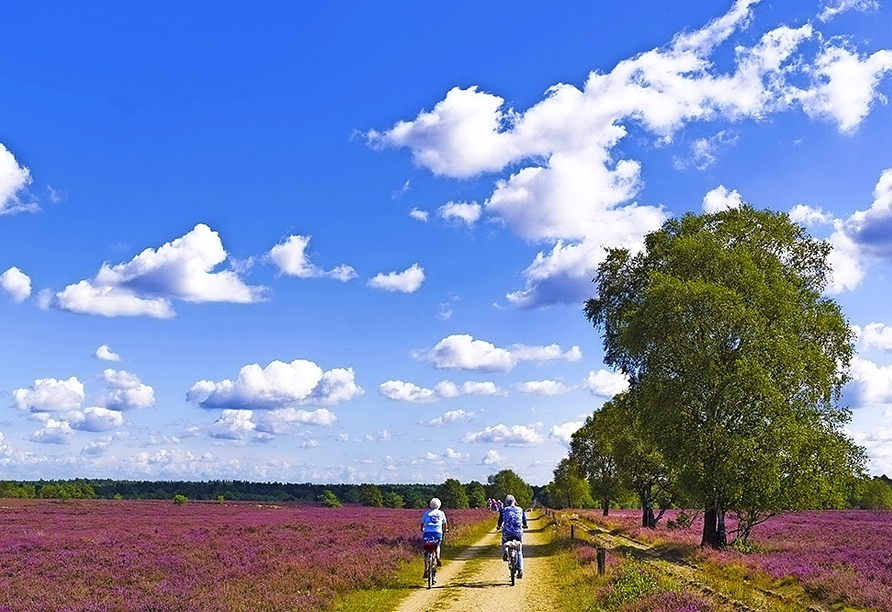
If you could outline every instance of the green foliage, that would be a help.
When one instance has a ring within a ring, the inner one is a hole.
[[[402,496],[395,492],[391,491],[386,491],[383,495],[382,499],[384,507],[393,508],[403,508],[405,504]]]
[[[612,502],[622,495],[623,489],[616,461],[612,437],[613,433],[610,429],[611,423],[606,419],[604,411],[598,411],[587,417],[581,428],[574,433],[571,439],[570,459],[589,483],[592,495],[600,504],[606,516]]]
[[[586,301],[585,316],[603,332],[606,362],[622,371],[629,379],[643,438],[652,442],[678,478],[679,485],[705,509],[703,544],[724,545],[722,521],[727,510],[736,510],[750,527],[778,510],[841,505],[851,479],[861,472],[865,454],[843,434],[850,412],[838,405],[853,351],[852,332],[837,304],[822,295],[828,273],[829,244],[812,239],[784,214],[743,208],[674,219],[646,237],[646,249],[635,256],[625,249],[612,249],[595,277],[598,297]]]
[[[509,494],[514,495],[517,501],[517,505],[523,508],[528,508],[532,505],[533,495],[532,487],[510,469],[504,469],[488,477],[488,486],[486,487],[489,497],[502,500]]]
[[[592,507],[594,503],[591,494],[591,489],[580,466],[571,458],[564,458],[555,469],[553,481],[546,487],[545,500],[546,505],[552,508],[583,508]]]
[[[484,508],[486,503],[487,496],[483,484],[477,481],[472,481],[465,486],[469,508]]]
[[[892,488],[886,480],[881,477],[876,477],[866,484],[865,488],[860,500],[859,505],[862,509],[877,511],[883,511],[892,510]]]
[[[436,495],[441,501],[443,508],[458,509],[464,509],[469,508],[469,500],[465,489],[457,479],[447,479],[444,483],[439,486],[436,491]]]
[[[188,497],[182,494],[176,494],[173,498],[173,502],[177,505],[184,505],[188,503]]]
[[[34,485],[26,484],[21,484],[9,481],[0,481],[0,498],[32,498],[36,496],[36,489]]]
[[[96,495],[93,487],[83,480],[77,480],[73,481],[43,484],[37,491],[36,495],[41,498],[46,499],[60,499],[64,500],[75,499],[94,499]]]
[[[224,504],[225,502],[225,495],[222,494],[217,496],[217,502],[220,504]]]
[[[318,499],[324,507],[334,508],[338,508],[342,506],[340,501],[336,495],[330,490],[326,489],[320,494]]]
[[[363,484],[360,489],[360,502],[363,506],[376,507],[383,507],[383,496],[378,486],[371,484]]]
[[[624,604],[638,600],[648,596],[660,593],[680,590],[677,585],[645,563],[639,562],[627,557],[622,562],[611,582],[602,594],[603,604],[610,610],[618,610]]]
[[[113,498],[115,500],[122,500],[123,498],[122,494],[116,493]]]

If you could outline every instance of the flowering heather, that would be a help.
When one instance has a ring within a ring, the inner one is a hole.
[[[324,610],[338,593],[386,584],[387,577],[401,562],[419,557],[419,511],[353,507],[336,509],[241,503],[190,503],[180,506],[168,501],[96,501],[2,500],[0,508],[0,612],[60,611],[107,612]],[[483,511],[450,511],[450,521],[459,536],[463,527],[492,517]]]
[[[892,513],[855,510],[838,511],[832,510],[775,516],[756,528],[750,540],[757,551],[745,555],[733,549],[721,551],[703,550],[700,554],[706,559],[721,565],[735,565],[766,574],[778,580],[794,577],[816,598],[829,603],[847,603],[883,612],[892,612]],[[703,519],[698,519],[689,529],[667,530],[665,517],[656,531],[640,528],[640,511],[623,510],[610,513],[610,517],[602,517],[599,511],[578,511],[580,516],[613,529],[619,529],[637,539],[691,545],[699,545]],[[669,511],[667,517],[673,519],[678,511]],[[728,528],[733,529],[734,521],[728,521]]]

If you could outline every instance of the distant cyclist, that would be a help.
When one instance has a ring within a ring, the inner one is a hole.
[[[437,565],[441,567],[440,554],[440,548],[439,544],[442,542],[443,534],[447,527],[447,519],[445,513],[440,509],[441,501],[437,498],[432,498],[429,504],[429,510],[423,514],[421,521],[423,536],[423,540],[435,540],[438,542],[437,551]],[[427,577],[425,572],[425,578]]]
[[[504,546],[507,541],[512,540],[522,541],[523,530],[527,528],[527,518],[524,510],[516,505],[516,500],[514,496],[509,494],[505,498],[503,507],[500,513],[497,525],[502,531],[502,540],[503,560],[508,561],[508,548]],[[517,563],[518,570],[517,577],[522,579],[523,575],[523,563],[522,546],[517,549],[518,554]]]

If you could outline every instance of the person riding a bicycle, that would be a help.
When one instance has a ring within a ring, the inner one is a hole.
[[[424,541],[437,541],[436,553],[437,557],[437,566],[441,566],[440,555],[440,544],[447,526],[447,519],[445,513],[440,509],[441,501],[436,497],[431,499],[428,510],[422,515],[421,523]],[[425,579],[427,576],[427,570],[425,570]]]
[[[517,506],[515,497],[509,494],[505,497],[504,504],[499,516],[497,525],[502,531],[502,540],[503,560],[508,561],[508,548],[504,545],[510,540],[515,540],[521,543],[522,541],[523,530],[527,528],[527,518],[523,509]],[[517,578],[523,578],[523,564],[522,545],[518,545],[517,552],[517,567],[518,569]]]

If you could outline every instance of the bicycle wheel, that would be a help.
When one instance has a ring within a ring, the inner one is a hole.
[[[435,558],[436,558],[435,554],[431,553],[426,553],[427,582],[427,588],[431,589],[435,581],[436,565]]]

